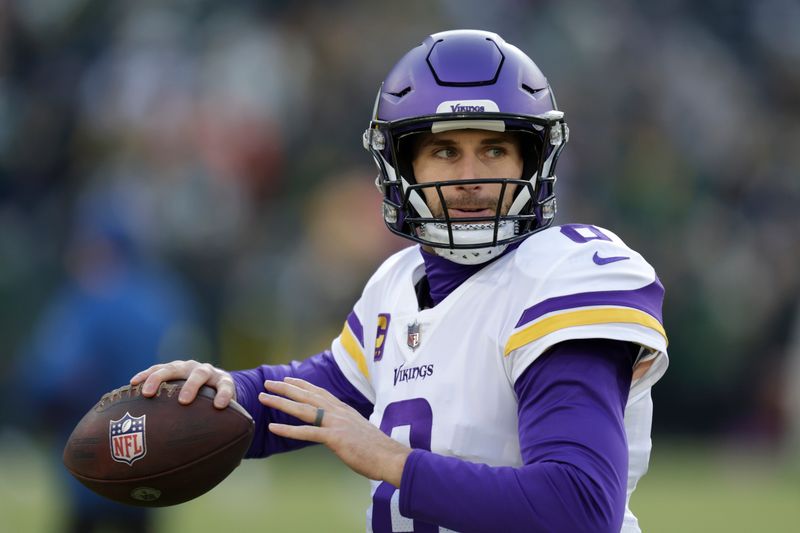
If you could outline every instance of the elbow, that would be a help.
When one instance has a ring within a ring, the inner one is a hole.
[[[623,522],[626,504],[626,489],[624,480],[616,480],[604,483],[576,469],[576,474],[581,479],[578,490],[579,498],[582,504],[578,507],[584,512],[578,514],[579,520],[574,530],[589,533],[619,533]]]
[[[619,533],[621,529],[624,516],[624,502],[622,508],[618,513],[616,509],[606,509],[605,512],[599,513],[586,522],[581,530],[587,533]]]
[[[547,473],[550,487],[549,501],[530,502],[532,508],[539,509],[540,524],[550,524],[542,529],[550,531],[568,531],[576,533],[619,533],[624,519],[626,500],[626,484],[623,476],[592,476],[576,466],[563,463],[550,463]]]

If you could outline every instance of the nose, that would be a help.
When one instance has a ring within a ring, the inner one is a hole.
[[[468,152],[459,161],[455,175],[455,179],[460,181],[458,187],[471,190],[478,190],[482,186],[479,184],[470,184],[469,180],[478,179],[484,177],[485,166],[477,156]]]

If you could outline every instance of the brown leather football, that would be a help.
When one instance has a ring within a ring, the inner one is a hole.
[[[234,401],[226,409],[216,409],[212,403],[215,390],[206,386],[202,387],[195,401],[188,405],[180,405],[177,398],[184,381],[170,381],[161,385],[155,398],[145,398],[140,393],[140,386],[126,386],[105,394],[77,425],[66,444],[63,455],[63,462],[72,475],[91,490],[107,498],[131,505],[154,507],[173,505],[196,498],[218,484],[238,466],[253,437],[254,423],[250,415]]]

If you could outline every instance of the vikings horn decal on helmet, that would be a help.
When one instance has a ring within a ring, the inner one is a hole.
[[[433,248],[440,255],[460,264],[480,264],[498,256],[508,245],[551,225],[556,209],[554,189],[557,159],[568,137],[568,129],[545,77],[529,57],[494,33],[474,30],[453,30],[430,35],[423,43],[406,54],[395,66],[380,87],[369,127],[363,135],[364,147],[373,155],[380,172],[376,182],[383,195],[383,218],[392,232]],[[522,140],[523,174],[519,179],[474,179],[473,183],[501,183],[501,193],[494,216],[460,218],[458,223],[451,222],[441,188],[452,182],[442,181],[418,184],[414,178],[408,141],[417,133],[446,131],[454,129],[476,129],[517,132]],[[434,216],[424,198],[425,189],[433,189],[443,203],[441,216]],[[505,214],[499,205],[507,188],[513,189],[514,199]]]

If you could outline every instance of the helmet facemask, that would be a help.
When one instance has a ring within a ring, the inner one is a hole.
[[[383,212],[385,222],[391,231],[433,249],[439,255],[461,264],[480,264],[499,256],[509,244],[522,240],[531,233],[549,227],[555,214],[554,177],[551,171],[565,140],[567,130],[561,112],[552,112],[546,117],[504,116],[498,113],[488,121],[485,113],[476,117],[457,115],[436,116],[397,122],[393,124],[373,120],[372,127],[365,132],[365,145],[372,153],[381,171],[376,183],[384,195]],[[414,137],[420,133],[446,131],[456,129],[485,129],[511,132],[518,139],[523,162],[522,175],[515,178],[480,178],[417,183],[412,166]],[[481,203],[480,208],[491,208],[493,214],[470,217],[451,218],[445,192],[449,188],[462,186],[467,185],[500,185],[499,193],[491,206]],[[429,203],[431,197],[439,201]],[[432,210],[431,203],[439,209]],[[561,135],[554,135],[556,129]]]

